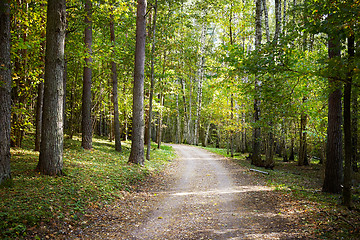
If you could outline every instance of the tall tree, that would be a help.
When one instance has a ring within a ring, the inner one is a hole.
[[[121,152],[122,149],[121,144],[121,135],[119,117],[118,95],[118,80],[117,69],[117,65],[114,59],[112,59],[111,64],[112,79],[113,89],[113,96],[112,101],[113,99],[114,113],[114,124],[115,144],[115,150],[119,152]],[[114,21],[114,17],[112,13],[110,15],[110,31],[112,47],[113,47],[112,54],[112,58],[116,57],[115,56],[115,38]]]
[[[147,4],[146,0],[138,0],[137,3],[136,33],[135,63],[134,75],[133,92],[133,107],[132,130],[132,135],[131,139],[132,141],[129,162],[138,164],[143,165],[144,161],[144,70],[145,58],[146,24],[146,10]]]
[[[156,31],[157,11],[157,0],[155,0],[155,3],[153,7],[154,9],[154,13],[152,31],[152,39],[151,60],[151,78],[149,102],[149,115],[147,131],[148,131],[147,136],[147,145],[146,160],[150,160],[151,139],[151,126],[153,114],[153,98],[155,83],[154,65],[155,63],[155,53],[156,35]]]
[[[82,147],[85,149],[92,149],[92,133],[91,110],[91,102],[92,68],[92,35],[92,4],[91,0],[85,0],[85,13],[86,11],[85,20],[85,30],[84,35],[85,35],[84,39],[86,50],[85,64],[84,68],[83,77],[83,85],[82,106]]]
[[[352,154],[353,156],[352,149],[352,136],[351,129],[352,131],[351,122],[351,100],[352,78],[353,60],[355,53],[354,40],[354,36],[352,33],[348,38],[348,51],[349,65],[348,69],[349,69],[347,80],[344,90],[344,145],[345,155],[344,174],[343,201],[345,206],[351,207],[351,190],[352,186],[351,182],[352,164]]]
[[[338,65],[340,61],[341,49],[340,38],[338,32],[334,31],[328,33],[328,53],[330,61],[330,68],[333,68],[331,76],[329,78],[329,86],[331,90],[328,99],[328,119],[327,142],[327,158],[325,170],[325,176],[322,190],[325,192],[336,193],[340,193],[342,189],[341,189],[343,169],[343,151],[342,128],[341,129],[342,121],[342,112],[341,99],[342,95],[341,88],[341,84],[338,79]],[[331,16],[329,16],[329,17],[331,21]]]
[[[10,29],[10,1],[0,1],[0,184],[7,179],[11,178],[10,164],[10,160],[11,156],[10,151],[11,113],[11,70],[10,47],[11,34]]]
[[[253,149],[251,163],[254,165],[259,166],[263,166],[263,162],[261,158],[261,127],[256,125],[259,124],[260,118],[260,94],[261,86],[260,81],[258,76],[255,76],[255,87],[254,110],[254,122],[255,126],[253,132]],[[256,0],[256,7],[255,30],[255,49],[258,50],[260,49],[262,37],[261,21],[262,11],[262,0]]]
[[[66,24],[66,0],[48,0],[46,35],[46,53],[45,66],[44,89],[44,97],[43,114],[41,144],[39,160],[37,167],[37,170],[46,175],[62,175],[63,159],[63,95],[64,91],[63,87],[64,61],[64,51]]]

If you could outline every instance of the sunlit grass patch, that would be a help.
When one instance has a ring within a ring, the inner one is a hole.
[[[31,144],[25,144],[25,148],[15,148],[11,150],[12,156],[11,164],[12,174],[12,185],[0,189],[0,238],[24,238],[29,232],[29,228],[34,234],[40,226],[51,224],[53,228],[61,228],[60,224],[70,226],[77,223],[88,208],[100,207],[111,203],[122,196],[122,191],[131,191],[150,174],[160,171],[175,155],[171,147],[164,146],[160,149],[151,152],[151,161],[146,161],[144,167],[127,163],[130,150],[130,142],[122,143],[123,153],[114,151],[114,143],[107,140],[97,138],[93,138],[93,150],[85,150],[81,148],[81,140],[78,136],[73,139],[66,139],[64,145],[64,176],[58,177],[44,176],[35,171],[39,154],[32,150]]]

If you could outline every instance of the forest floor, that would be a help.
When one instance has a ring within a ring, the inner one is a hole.
[[[305,169],[301,170],[320,177],[311,180],[294,172],[295,178],[284,177],[284,169],[266,175],[256,172],[250,171],[246,164],[242,166],[236,161],[218,155],[196,147],[183,145],[172,145],[179,157],[162,173],[148,179],[146,183],[139,185],[135,192],[125,193],[121,200],[107,209],[98,209],[86,220],[90,223],[85,227],[73,231],[69,238],[88,239],[359,239],[359,213],[342,208],[336,203],[338,196],[320,194],[319,185],[321,178],[317,168]],[[291,184],[302,184],[306,182],[302,188],[298,189]],[[277,184],[283,178],[287,180],[283,184]],[[287,167],[287,175],[292,174]],[[331,201],[334,205],[330,206]]]
[[[280,158],[276,158],[276,165],[274,170],[255,169],[268,172],[268,174],[250,171],[252,167],[244,154],[237,154],[234,158],[230,158],[224,149],[209,148],[205,150],[198,147],[183,145],[164,145],[159,149],[153,149],[151,162],[147,160],[144,167],[126,163],[131,148],[128,142],[123,142],[123,152],[120,154],[114,150],[114,144],[105,139],[95,138],[93,151],[83,151],[80,138],[66,139],[64,155],[64,176],[55,178],[42,175],[34,171],[38,160],[38,153],[32,150],[32,140],[28,139],[23,148],[12,148],[12,184],[0,189],[0,239],[7,239],[360,239],[360,174],[356,173],[354,177],[353,199],[354,209],[350,210],[342,206],[340,195],[321,193],[323,177],[323,166],[314,161],[308,166],[300,167],[294,162],[282,162]],[[178,156],[175,160],[174,149]]]

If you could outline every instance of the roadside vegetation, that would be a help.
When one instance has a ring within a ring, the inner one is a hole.
[[[64,177],[53,177],[39,174],[35,170],[38,159],[38,152],[33,151],[32,139],[25,139],[23,148],[15,148],[11,149],[12,157],[11,167],[12,171],[12,181],[0,189],[0,239],[28,238],[33,235],[32,239],[56,238],[56,235],[47,235],[43,233],[57,231],[47,231],[48,227],[54,230],[58,229],[60,234],[66,229],[71,229],[82,224],[82,216],[87,214],[88,209],[105,207],[120,198],[125,191],[134,191],[138,185],[145,181],[147,177],[162,170],[165,165],[176,156],[171,147],[163,146],[159,149],[151,151],[151,161],[146,161],[144,166],[127,163],[130,151],[130,142],[123,142],[123,153],[117,153],[114,148],[114,142],[110,142],[106,139],[93,138],[93,150],[87,151],[81,148],[81,138],[75,137],[71,139],[66,139],[64,149]]]
[[[324,166],[318,162],[318,160],[311,161],[309,166],[298,166],[297,161],[283,162],[281,158],[275,157],[275,166],[274,170],[266,170],[263,168],[254,167],[247,158],[248,154],[236,154],[232,160],[241,166],[249,170],[254,169],[269,173],[270,174],[255,173],[257,177],[263,179],[268,185],[273,187],[280,195],[281,203],[286,211],[294,213],[301,213],[301,220],[298,224],[304,226],[304,231],[310,232],[313,237],[317,239],[360,239],[360,175],[358,172],[353,175],[354,184],[352,200],[353,200],[353,206],[351,210],[341,204],[342,199],[341,195],[325,193],[321,191],[324,175]],[[206,149],[212,152],[227,157],[231,158],[226,149],[222,149],[207,147]]]

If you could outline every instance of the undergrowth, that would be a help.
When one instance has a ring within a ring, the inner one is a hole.
[[[274,170],[269,170],[251,165],[250,160],[245,159],[248,154],[239,154],[237,153],[233,159],[238,164],[248,169],[255,169],[269,173],[268,175],[259,173],[255,176],[261,178],[276,191],[282,194],[283,198],[283,205],[292,205],[294,212],[301,212],[303,216],[301,219],[301,223],[308,232],[316,239],[360,239],[360,181],[360,177],[359,173],[355,173],[353,177],[353,207],[351,210],[341,205],[341,195],[325,193],[321,191],[324,175],[324,166],[315,161],[311,162],[309,166],[298,166],[296,161],[290,162],[283,162],[281,158],[275,158],[275,166]],[[227,153],[227,149],[208,148],[204,148],[210,151],[226,157],[230,157]]]
[[[93,138],[93,150],[88,151],[81,148],[81,139],[76,137],[72,139],[65,139],[64,148],[64,176],[58,177],[44,176],[35,171],[38,159],[38,153],[32,150],[32,139],[25,139],[24,147],[11,149],[12,156],[11,161],[12,178],[11,183],[0,188],[0,239],[26,238],[29,233],[41,228],[46,228],[50,227],[61,230],[61,225],[73,226],[79,223],[81,216],[85,214],[87,208],[104,206],[109,204],[120,197],[123,191],[132,191],[138,183],[145,180],[148,175],[161,170],[175,155],[171,147],[162,146],[160,150],[151,151],[151,161],[146,161],[144,167],[127,163],[130,150],[130,143],[124,141],[122,154],[114,151],[114,143],[98,138]],[[36,234],[34,239],[41,239]]]

